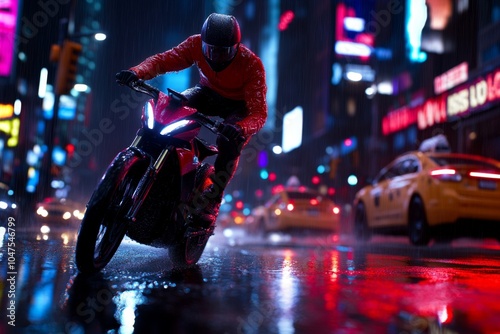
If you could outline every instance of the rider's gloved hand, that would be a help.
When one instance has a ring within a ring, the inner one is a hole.
[[[122,70],[116,74],[116,82],[124,85],[128,85],[132,82],[134,82],[138,80],[140,78],[138,78],[136,73],[130,70]]]
[[[234,124],[223,124],[222,130],[221,131],[222,135],[228,139],[228,141],[235,143],[237,146],[245,141],[246,139],[244,136],[242,128],[238,125]]]

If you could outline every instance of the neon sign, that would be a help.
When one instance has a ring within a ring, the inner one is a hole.
[[[12,119],[6,120],[0,120],[0,131],[5,133],[9,135],[9,137],[7,141],[7,146],[10,147],[16,147],[18,143],[19,137],[20,121],[17,117]]]
[[[447,113],[449,117],[464,115],[488,107],[491,103],[500,102],[500,68],[483,77],[479,77],[475,81],[468,85],[463,86],[448,96],[447,101]]]
[[[298,147],[302,144],[303,120],[303,110],[301,106],[297,106],[292,110],[285,114],[283,118],[282,148],[284,153],[286,153]]]
[[[336,33],[335,54],[344,55],[356,56],[364,58],[368,58],[371,54],[374,43],[374,36],[371,34],[363,32],[366,26],[363,18],[356,17],[356,13],[354,9],[345,5],[344,3],[338,3],[336,10]]]
[[[425,0],[407,0],[406,26],[407,48],[408,52],[408,56],[411,61],[418,62],[424,62],[427,58],[427,54],[421,51],[421,43],[422,31],[427,20],[427,6]]]
[[[475,112],[486,109],[495,103],[500,103],[500,67],[496,70],[478,78],[468,84],[463,85],[452,91],[427,100],[419,105],[414,107],[405,106],[389,112],[382,120],[382,134],[387,135],[402,130],[412,125],[417,124],[419,129],[422,129]]]
[[[0,104],[0,119],[9,118],[11,118],[14,114],[14,106],[10,104]]]
[[[444,92],[468,80],[468,62],[464,62],[452,68],[446,72],[434,78],[434,90],[435,94],[439,94]]]
[[[426,100],[424,103],[414,107],[410,107],[406,106],[392,111],[383,118],[382,123],[382,134],[387,135],[404,129],[416,123],[419,129],[424,129],[433,125],[447,121],[446,106],[446,100],[443,95],[435,98]]]
[[[11,75],[15,50],[15,44],[17,20],[18,4],[18,0],[0,0],[0,76],[6,77]]]

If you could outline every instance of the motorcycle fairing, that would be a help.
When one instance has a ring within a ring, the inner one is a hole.
[[[172,102],[172,98],[165,94],[161,93],[157,102],[154,109],[154,116],[157,121],[162,124],[166,124],[171,123],[177,120],[184,118],[197,112],[197,110],[193,108],[189,107],[185,105],[178,105],[178,103]]]
[[[193,108],[180,104],[171,97],[161,92],[160,92],[158,100],[150,99],[143,109],[142,117],[144,125],[151,129],[158,123],[162,125],[168,125],[187,118],[191,115],[195,114],[197,110]],[[187,140],[194,137],[199,133],[201,126],[196,124],[189,124],[190,130],[186,131],[187,130],[180,131],[176,134],[172,134],[172,136],[180,139]]]
[[[188,173],[196,169],[199,164],[199,159],[194,155],[192,150],[187,149],[183,148],[177,148],[176,151],[179,160],[180,170],[181,175],[183,176]]]

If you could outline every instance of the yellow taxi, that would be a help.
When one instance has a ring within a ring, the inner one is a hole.
[[[256,230],[261,233],[290,231],[295,230],[324,231],[329,232],[335,232],[339,230],[340,214],[340,209],[332,200],[316,191],[305,187],[283,187],[276,192],[268,201],[265,205],[256,207],[252,212],[253,224]]]
[[[381,170],[372,183],[364,187],[357,192],[354,199],[354,232],[357,240],[368,240],[373,233],[400,232],[407,233],[412,244],[417,245],[427,245],[433,237],[448,240],[457,236],[486,237],[494,237],[500,240],[500,162],[489,158],[467,154],[451,153],[444,139],[423,141],[419,150],[402,154]]]

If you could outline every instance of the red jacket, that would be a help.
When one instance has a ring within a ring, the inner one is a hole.
[[[220,72],[213,71],[203,57],[201,36],[197,34],[189,37],[177,46],[169,50],[149,57],[137,66],[131,68],[141,79],[148,80],[156,76],[167,72],[178,71],[196,65],[199,71],[201,84],[212,89],[223,97],[236,100],[245,100],[248,114],[239,124],[243,130],[246,137],[253,135],[262,128],[267,118],[267,111],[266,94],[267,90],[264,67],[260,59],[244,45],[240,44],[238,52],[230,65]]]

